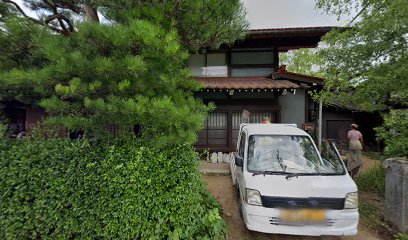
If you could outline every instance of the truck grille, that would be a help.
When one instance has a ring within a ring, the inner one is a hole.
[[[289,222],[285,222],[280,219],[281,218],[274,217],[270,217],[269,220],[270,224],[274,225],[291,226],[325,226],[329,227],[334,225],[335,224],[335,220],[333,219],[326,219],[324,222],[320,223],[307,222],[303,223]]]
[[[344,208],[344,204],[345,198],[299,198],[281,197],[261,196],[263,206],[269,208],[306,208],[323,209],[340,210]]]

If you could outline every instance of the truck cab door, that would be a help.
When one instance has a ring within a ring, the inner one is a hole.
[[[236,152],[234,152],[231,156],[231,160],[230,162],[232,179],[233,185],[240,184],[240,179],[242,178],[244,158],[245,140],[245,133],[241,132],[240,133],[238,138]]]
[[[322,149],[321,154],[322,158],[325,163],[326,164],[330,164],[334,166],[339,165],[343,166],[344,169],[346,169],[346,167],[345,163],[334,142],[333,142],[329,140],[324,140],[322,143]]]
[[[243,173],[245,165],[245,156],[246,138],[246,134],[243,130],[240,134],[239,145],[237,151],[235,162],[235,169],[236,179],[238,186],[241,200],[242,199],[245,193],[246,184],[245,183],[244,173]]]

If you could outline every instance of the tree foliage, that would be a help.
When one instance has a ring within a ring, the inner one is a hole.
[[[147,129],[154,129],[156,133],[150,132],[155,137],[157,133],[169,142],[179,139],[194,141],[194,132],[200,129],[208,108],[192,97],[192,90],[198,89],[198,85],[189,78],[189,73],[184,64],[188,54],[180,49],[177,34],[173,32],[166,32],[159,26],[143,20],[136,20],[125,25],[113,26],[89,23],[78,26],[78,32],[69,37],[44,34],[38,39],[38,43],[46,57],[48,62],[47,66],[38,70],[32,70],[28,75],[28,79],[35,79],[35,83],[43,96],[52,96],[41,100],[40,105],[46,109],[52,116],[48,121],[58,125],[63,125],[71,129],[84,129],[96,134],[96,130],[102,131],[111,125],[119,125],[124,128],[138,124],[143,126]]]
[[[7,20],[0,36],[4,45],[4,62],[0,75],[0,88],[7,93],[14,87],[17,95],[23,92],[36,96],[38,102],[49,114],[47,123],[64,126],[72,130],[83,130],[88,134],[95,136],[111,132],[111,126],[118,126],[126,132],[131,132],[134,125],[142,125],[144,133],[149,134],[154,142],[163,144],[180,141],[192,143],[196,138],[195,133],[202,127],[207,111],[212,109],[193,97],[193,91],[198,90],[200,86],[192,80],[187,66],[189,51],[205,47],[215,47],[223,43],[231,42],[243,35],[246,25],[241,3],[237,0],[221,1],[105,1],[66,1],[26,0],[25,4],[42,15],[34,21],[13,3],[8,7],[16,13],[16,17]],[[90,6],[106,16],[103,24],[93,21],[75,21],[78,16],[88,15]],[[16,99],[29,103],[32,99],[24,99],[26,94]],[[1,94],[2,99],[9,98],[11,94]],[[3,4],[11,2],[3,0]],[[35,27],[26,31],[31,26]]]
[[[284,53],[280,53],[280,63],[287,66],[286,67],[287,70],[293,72],[312,76],[325,77],[325,75],[322,69],[323,64],[324,66],[324,61],[322,57],[318,53],[316,49],[303,48],[303,49],[292,50]]]
[[[385,151],[388,155],[395,156],[403,156],[408,157],[408,111],[405,109],[397,109],[399,110],[392,109],[388,114],[384,114],[384,125],[377,128],[378,135],[379,139],[383,139],[386,145]]]
[[[211,47],[216,48],[223,44],[233,43],[238,38],[244,37],[244,33],[242,30],[247,28],[248,24],[245,19],[245,12],[241,3],[239,0],[198,0],[194,1],[172,0],[139,0],[135,1],[123,0],[112,1],[108,0],[95,1],[95,5],[100,6],[101,11],[104,12],[106,17],[112,21],[121,23],[126,22],[130,19],[138,18],[147,19],[159,24],[166,29],[176,29],[180,38],[181,44],[188,49],[193,50],[206,47]]]
[[[12,0],[2,0],[3,3],[7,3],[10,9],[15,12],[19,12],[25,19],[37,24],[42,25],[55,32],[68,35],[77,31],[78,20],[86,18],[91,21],[99,22],[101,15],[103,21],[110,23],[124,23],[136,19],[141,19],[152,22],[163,27],[166,31],[176,30],[180,38],[181,45],[190,50],[196,51],[200,48],[213,47],[215,48],[222,44],[233,43],[236,39],[244,37],[244,30],[249,26],[245,18],[245,11],[242,4],[239,0],[198,0],[194,1],[190,0],[138,0],[134,1],[124,0],[116,0],[112,1],[108,0],[59,0],[55,1],[41,0],[23,0],[24,4],[32,10],[39,13],[40,19],[30,17],[23,11],[21,7]]]
[[[11,101],[15,100],[23,103],[30,104],[34,103],[40,98],[39,94],[34,91],[33,85],[25,81],[25,77],[26,73],[23,71],[33,68],[39,68],[46,63],[45,59],[38,46],[34,44],[34,40],[40,31],[39,27],[26,20],[8,16],[6,21],[4,21],[0,30],[0,101]]]
[[[326,69],[331,77],[326,86],[332,90],[334,88],[340,92],[345,93],[349,99],[360,104],[362,108],[369,110],[382,110],[394,104],[404,104],[408,102],[406,90],[408,82],[404,80],[408,73],[407,67],[408,59],[408,45],[407,41],[408,27],[408,6],[405,0],[378,0],[356,1],[345,0],[341,1],[318,1],[318,5],[329,11],[341,14],[356,4],[361,7],[360,18],[352,27],[331,32],[323,40],[329,46],[321,52],[327,63]],[[351,86],[354,90],[352,95],[347,93]]]
[[[344,105],[353,105],[363,110],[372,111],[383,111],[386,115],[385,119],[392,118],[392,109],[399,109],[404,112],[408,106],[408,83],[406,79],[408,75],[408,5],[406,0],[362,0],[358,1],[346,0],[335,0],[329,1],[317,0],[317,6],[328,12],[340,15],[358,11],[358,16],[350,27],[331,32],[324,37],[324,41],[327,47],[320,52],[325,61],[325,70],[328,76],[326,83],[326,89],[321,96],[327,103],[334,100]],[[404,125],[401,121],[386,127],[390,131],[392,127],[398,133]],[[402,139],[397,136],[393,141],[386,141],[389,145],[404,140],[401,134]],[[400,152],[399,155],[408,155],[408,152]]]

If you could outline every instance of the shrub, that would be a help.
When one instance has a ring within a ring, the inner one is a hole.
[[[377,192],[383,195],[385,191],[385,170],[383,166],[381,165],[377,165],[377,166],[359,175],[356,181],[359,191],[373,192]]]
[[[388,156],[401,157],[408,157],[408,144],[406,144],[408,140],[408,109],[401,109],[397,110],[391,110],[388,114],[384,114],[384,124],[381,126],[376,128],[378,140],[384,141],[386,146],[384,151]]]
[[[4,138],[6,135],[7,129],[7,125],[2,123],[1,121],[0,123],[0,138]]]
[[[395,238],[395,239],[400,240],[408,240],[408,234],[406,233],[398,233]]]
[[[103,144],[90,144],[84,141],[54,140],[37,141],[33,140],[25,140],[11,143],[1,149],[0,162],[0,239],[164,239],[223,239],[226,231],[226,226],[219,214],[219,206],[204,190],[198,170],[197,154],[190,147],[181,145],[159,150],[143,147],[133,142],[112,144],[108,146]]]

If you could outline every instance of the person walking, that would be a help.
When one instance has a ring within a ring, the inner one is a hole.
[[[363,136],[360,131],[356,130],[358,129],[358,125],[356,124],[351,124],[351,129],[348,133],[349,153],[350,158],[347,165],[347,168],[352,178],[354,179],[362,165],[362,160],[361,160],[363,145]]]

